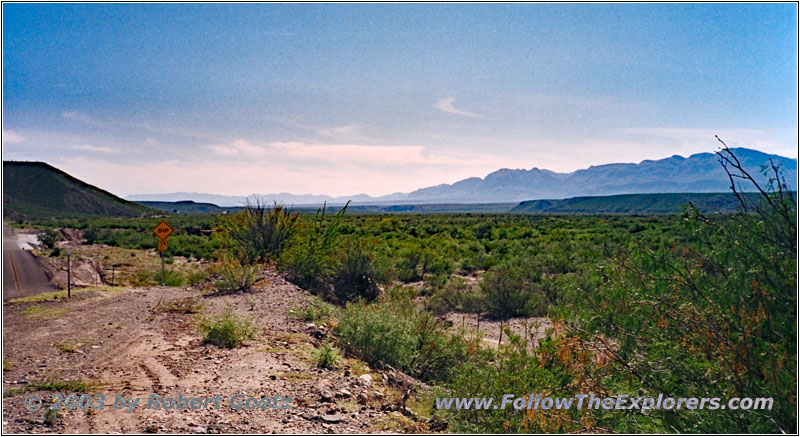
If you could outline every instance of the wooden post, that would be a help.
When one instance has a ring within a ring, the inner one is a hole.
[[[500,333],[498,343],[498,347],[500,346],[502,341],[503,335],[503,323],[501,320],[500,325]]]

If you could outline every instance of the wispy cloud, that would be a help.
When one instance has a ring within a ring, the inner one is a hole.
[[[110,147],[104,146],[82,145],[72,146],[72,150],[86,151],[90,152],[99,153],[112,154],[117,153],[117,150]]]
[[[71,111],[62,111],[62,117],[66,119],[74,120],[79,121],[84,123],[95,124],[99,124],[99,122],[93,118],[85,114],[73,110]]]
[[[474,113],[462,110],[455,108],[453,104],[456,99],[451,97],[447,98],[438,99],[434,106],[436,108],[442,111],[466,117],[473,117],[471,118],[479,117],[479,115]]]
[[[25,140],[25,137],[12,130],[2,130],[2,144],[14,144],[19,143]]]
[[[205,146],[205,147],[217,155],[226,156],[249,156],[249,157],[266,155],[267,151],[263,146],[255,145],[246,140],[237,139],[227,144],[217,144]]]
[[[273,142],[268,144],[272,148],[278,153],[295,158],[341,162],[384,164],[402,165],[409,164],[420,164],[427,163],[428,159],[424,156],[425,147],[419,145],[401,146],[366,145],[356,144],[309,144],[302,142]]]
[[[361,125],[354,123],[350,123],[350,124],[343,126],[325,129],[321,130],[319,134],[326,136],[349,136],[358,133],[361,129]]]

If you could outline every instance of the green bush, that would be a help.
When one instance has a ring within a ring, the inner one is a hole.
[[[332,283],[332,279],[337,265],[333,252],[339,241],[341,223],[349,202],[332,218],[326,220],[326,206],[318,210],[313,220],[307,226],[302,235],[295,239],[279,261],[280,268],[286,275],[288,280],[303,288],[332,301],[336,300]]]
[[[245,291],[249,290],[256,277],[259,267],[258,265],[243,265],[236,259],[226,258],[215,264],[211,271],[219,277],[214,284],[215,288],[219,291]]]
[[[461,336],[449,334],[435,316],[428,312],[418,310],[412,300],[394,301],[385,299],[371,304],[348,304],[336,328],[336,332],[345,348],[351,353],[373,366],[389,365],[423,380],[447,380],[456,366],[465,358],[469,344]]]
[[[156,282],[155,275],[154,273],[146,271],[140,271],[131,279],[132,285],[139,287],[149,286],[153,285],[160,284],[160,272],[158,275],[158,282]]]
[[[520,267],[504,264],[494,268],[482,276],[479,287],[483,295],[486,307],[491,316],[499,318],[504,318],[520,316],[542,316],[546,314],[547,308],[547,302],[543,292],[536,288],[534,282],[533,272],[527,271]]]
[[[220,347],[229,348],[233,348],[247,340],[253,339],[255,334],[255,327],[251,321],[235,314],[231,307],[226,307],[218,317],[212,318],[204,318],[200,323],[200,330],[204,337],[204,343],[212,344]]]
[[[222,220],[222,227],[230,240],[230,249],[242,263],[250,264],[258,262],[264,262],[276,259],[288,244],[297,230],[299,216],[283,206],[276,204],[271,208],[257,200],[256,203],[247,205],[245,209]]]
[[[306,306],[300,309],[294,309],[290,311],[290,315],[296,318],[300,318],[307,322],[325,322],[338,315],[338,308],[331,304],[324,301],[318,297],[314,296],[309,296],[307,299],[308,302]]]
[[[169,270],[165,270],[164,275],[164,285],[172,287],[179,287],[185,285],[185,278],[183,274],[179,271]],[[157,280],[160,284],[161,274],[162,273],[158,272],[156,274]]]
[[[350,248],[345,254],[334,274],[333,281],[334,293],[339,303],[345,303],[355,299],[362,298],[368,301],[374,300],[380,293],[380,289],[377,284],[373,270],[372,257],[361,249]]]
[[[280,264],[281,270],[286,274],[286,279],[302,288],[329,299],[334,299],[329,281],[335,266],[335,261],[328,253],[311,251],[307,249],[304,245],[293,246],[286,250],[281,259]]]
[[[426,307],[436,314],[443,314],[451,311],[472,313],[485,311],[485,305],[483,297],[474,286],[469,285],[463,278],[456,277],[452,277],[445,283],[443,287],[434,292],[426,301]]]
[[[81,231],[86,244],[90,245],[96,243],[98,239],[99,234],[97,229],[93,227],[89,227]]]
[[[484,359],[466,360],[453,371],[453,378],[447,386],[449,393],[440,396],[466,398],[493,397],[494,405],[501,406],[503,394],[513,394],[515,398],[528,398],[533,394],[552,397],[571,397],[577,394],[584,394],[570,384],[572,377],[569,366],[565,365],[559,353],[560,344],[549,340],[540,341],[540,347],[532,353],[521,338],[511,335],[511,344],[502,346],[492,360]],[[525,434],[566,433],[586,429],[583,424],[590,424],[592,412],[586,408],[544,411],[532,409],[518,410],[507,404],[505,408],[485,409],[440,409],[435,411],[436,416],[444,416],[451,425],[449,432],[468,434]]]
[[[327,369],[335,369],[339,360],[341,357],[340,351],[335,347],[329,343],[325,343],[314,352],[314,360],[317,367]]]
[[[36,235],[38,240],[45,248],[49,249],[53,249],[56,243],[62,239],[61,233],[54,229],[48,229]]]
[[[206,281],[208,277],[208,273],[201,271],[195,271],[188,274],[187,279],[188,283],[193,286],[200,284]]]
[[[415,250],[410,250],[403,254],[401,260],[397,266],[397,270],[398,278],[403,282],[415,282],[422,279],[422,272],[421,268],[422,260],[422,253]]]

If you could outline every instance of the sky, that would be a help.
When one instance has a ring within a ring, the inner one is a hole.
[[[500,168],[540,168],[564,172],[606,163],[629,162],[716,151],[715,133],[731,145],[797,158],[798,130],[797,4],[70,4],[2,4],[3,91],[2,159],[45,161],[85,181],[122,196],[183,191],[233,195],[278,193],[344,195],[363,193],[378,196],[485,175]]]

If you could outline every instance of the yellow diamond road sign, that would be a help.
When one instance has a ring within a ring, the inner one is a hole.
[[[164,240],[174,231],[165,221],[162,221],[152,230],[159,239]]]

